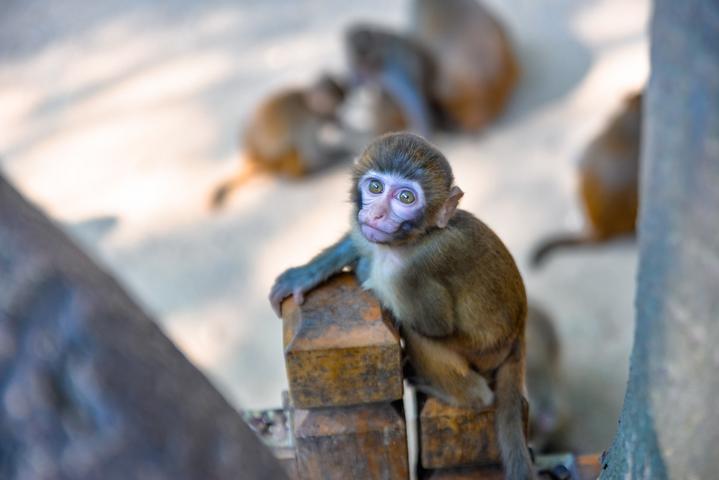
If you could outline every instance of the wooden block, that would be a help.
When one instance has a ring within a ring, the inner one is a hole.
[[[599,456],[595,454],[574,457],[572,454],[554,455],[538,457],[536,466],[539,470],[538,478],[545,479],[570,478],[574,480],[594,480],[599,477],[600,469]],[[418,476],[419,480],[504,480],[505,476],[501,467],[496,465],[473,467],[463,467],[448,469],[426,470],[421,469]],[[566,468],[563,473],[566,477],[557,474],[556,467],[561,465]],[[551,469],[552,473],[548,473]]]
[[[576,465],[579,472],[579,476],[581,480],[593,480],[599,477],[601,470],[600,454],[588,454],[586,455],[580,455],[576,457]]]
[[[277,447],[272,449],[274,455],[279,461],[290,480],[299,480],[299,476],[297,470],[296,456],[294,448],[282,447]]]
[[[307,480],[325,479],[329,480],[368,479],[389,480],[409,478],[406,432],[404,417],[400,402],[305,410],[295,409],[294,421],[297,467],[300,479]]]
[[[420,410],[419,421],[420,457],[422,467],[429,469],[440,469],[465,466],[500,464],[501,460],[498,443],[496,437],[494,405],[482,410],[454,407],[443,403],[434,398],[427,398]],[[524,407],[525,438],[527,434],[526,430],[528,410],[526,401]]]
[[[303,305],[298,307],[290,298],[283,303],[285,363],[293,405],[297,408],[310,408],[390,401],[402,398],[401,350],[398,332],[383,318],[378,301],[368,292],[361,289],[353,275],[346,273],[334,277],[320,287],[309,293]]]
[[[486,466],[464,467],[448,469],[424,470],[419,475],[419,480],[505,480],[505,476],[501,467],[496,465],[488,465]]]

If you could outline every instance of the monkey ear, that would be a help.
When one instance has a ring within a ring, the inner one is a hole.
[[[457,186],[453,186],[450,191],[447,199],[440,209],[437,216],[436,225],[440,228],[445,228],[456,211],[459,201],[465,193]]]

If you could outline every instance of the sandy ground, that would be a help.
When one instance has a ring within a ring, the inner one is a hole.
[[[261,178],[237,194],[223,212],[213,215],[205,208],[209,190],[237,167],[237,135],[256,101],[278,87],[308,82],[320,69],[342,70],[341,31],[353,19],[366,19],[401,27],[405,22],[406,2],[254,1],[161,2],[113,0],[102,2],[27,0],[0,1],[0,152],[2,168],[23,192],[64,225],[102,263],[110,269],[159,320],[170,336],[237,406],[276,406],[285,385],[280,326],[265,298],[274,277],[286,267],[303,262],[343,233],[348,213],[346,168],[340,167],[300,184]],[[466,194],[461,204],[491,225],[507,243],[523,270],[530,297],[553,314],[562,338],[566,396],[575,418],[569,438],[580,450],[597,451],[605,447],[613,435],[624,390],[633,331],[633,304],[636,246],[629,242],[558,256],[540,273],[526,268],[531,246],[546,233],[582,227],[582,217],[575,200],[575,162],[587,140],[598,130],[625,93],[642,85],[646,78],[648,1],[495,0],[489,2],[510,28],[523,66],[523,79],[509,109],[498,123],[476,137],[439,137],[434,140],[447,155]]]

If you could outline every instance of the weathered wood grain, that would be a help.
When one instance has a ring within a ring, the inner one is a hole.
[[[427,470],[420,471],[419,480],[505,480],[505,476],[503,471],[500,466],[494,465],[485,465],[487,466],[465,467],[447,469]]]
[[[383,318],[378,301],[368,292],[363,291],[352,274],[340,274],[309,293],[303,305],[297,306],[291,298],[283,303],[285,361],[292,401],[296,408],[309,408],[347,405],[395,400],[402,397],[401,349],[398,332]]]
[[[314,480],[345,480],[349,479],[378,480],[392,480],[409,479],[409,474],[406,433],[404,414],[400,402],[394,402],[332,408],[305,410],[295,410],[294,421],[298,473],[301,479]]]
[[[501,460],[496,435],[494,405],[482,410],[454,407],[446,404],[434,398],[420,399],[419,433],[421,466],[428,469],[450,468],[463,466],[500,464]],[[524,419],[526,432],[528,409],[525,401]]]

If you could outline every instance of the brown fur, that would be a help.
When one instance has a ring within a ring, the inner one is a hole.
[[[453,404],[480,407],[487,403],[487,384],[494,385],[498,416],[498,435],[508,478],[532,478],[531,464],[525,443],[521,418],[525,353],[524,334],[527,305],[523,282],[511,254],[493,231],[470,213],[460,210],[453,213],[445,229],[434,227],[442,205],[448,200],[453,179],[449,165],[439,152],[417,136],[405,134],[384,136],[367,149],[355,166],[354,177],[359,178],[370,169],[399,172],[408,178],[419,179],[428,201],[424,222],[417,227],[420,233],[396,245],[379,246],[364,239],[355,226],[352,238],[361,255],[370,260],[370,274],[364,285],[374,291],[400,324],[410,361],[419,377],[421,387]],[[395,260],[401,267],[388,271],[386,265]]]
[[[401,109],[392,98],[386,92],[382,92],[378,103],[373,112],[373,130],[376,135],[407,130],[411,126]]]
[[[606,129],[589,146],[580,164],[579,172],[580,182],[580,194],[588,220],[596,237],[600,239],[605,239],[624,234],[634,233],[638,206],[639,149],[641,122],[641,95],[634,95],[626,100],[623,110],[613,117]]]
[[[604,242],[620,236],[634,234],[638,209],[639,157],[641,122],[641,94],[636,94],[627,98],[621,111],[612,118],[605,129],[589,144],[580,162],[578,174],[580,199],[587,220],[588,228],[587,233],[561,234],[543,241],[533,254],[532,263],[536,266],[540,265],[550,253],[561,247],[588,245]]]
[[[445,116],[450,127],[474,132],[482,128],[503,110],[516,84],[519,73],[518,64],[508,37],[500,23],[476,0],[414,0],[413,8],[412,34],[428,49],[437,62],[437,73],[434,83],[433,97]]]

